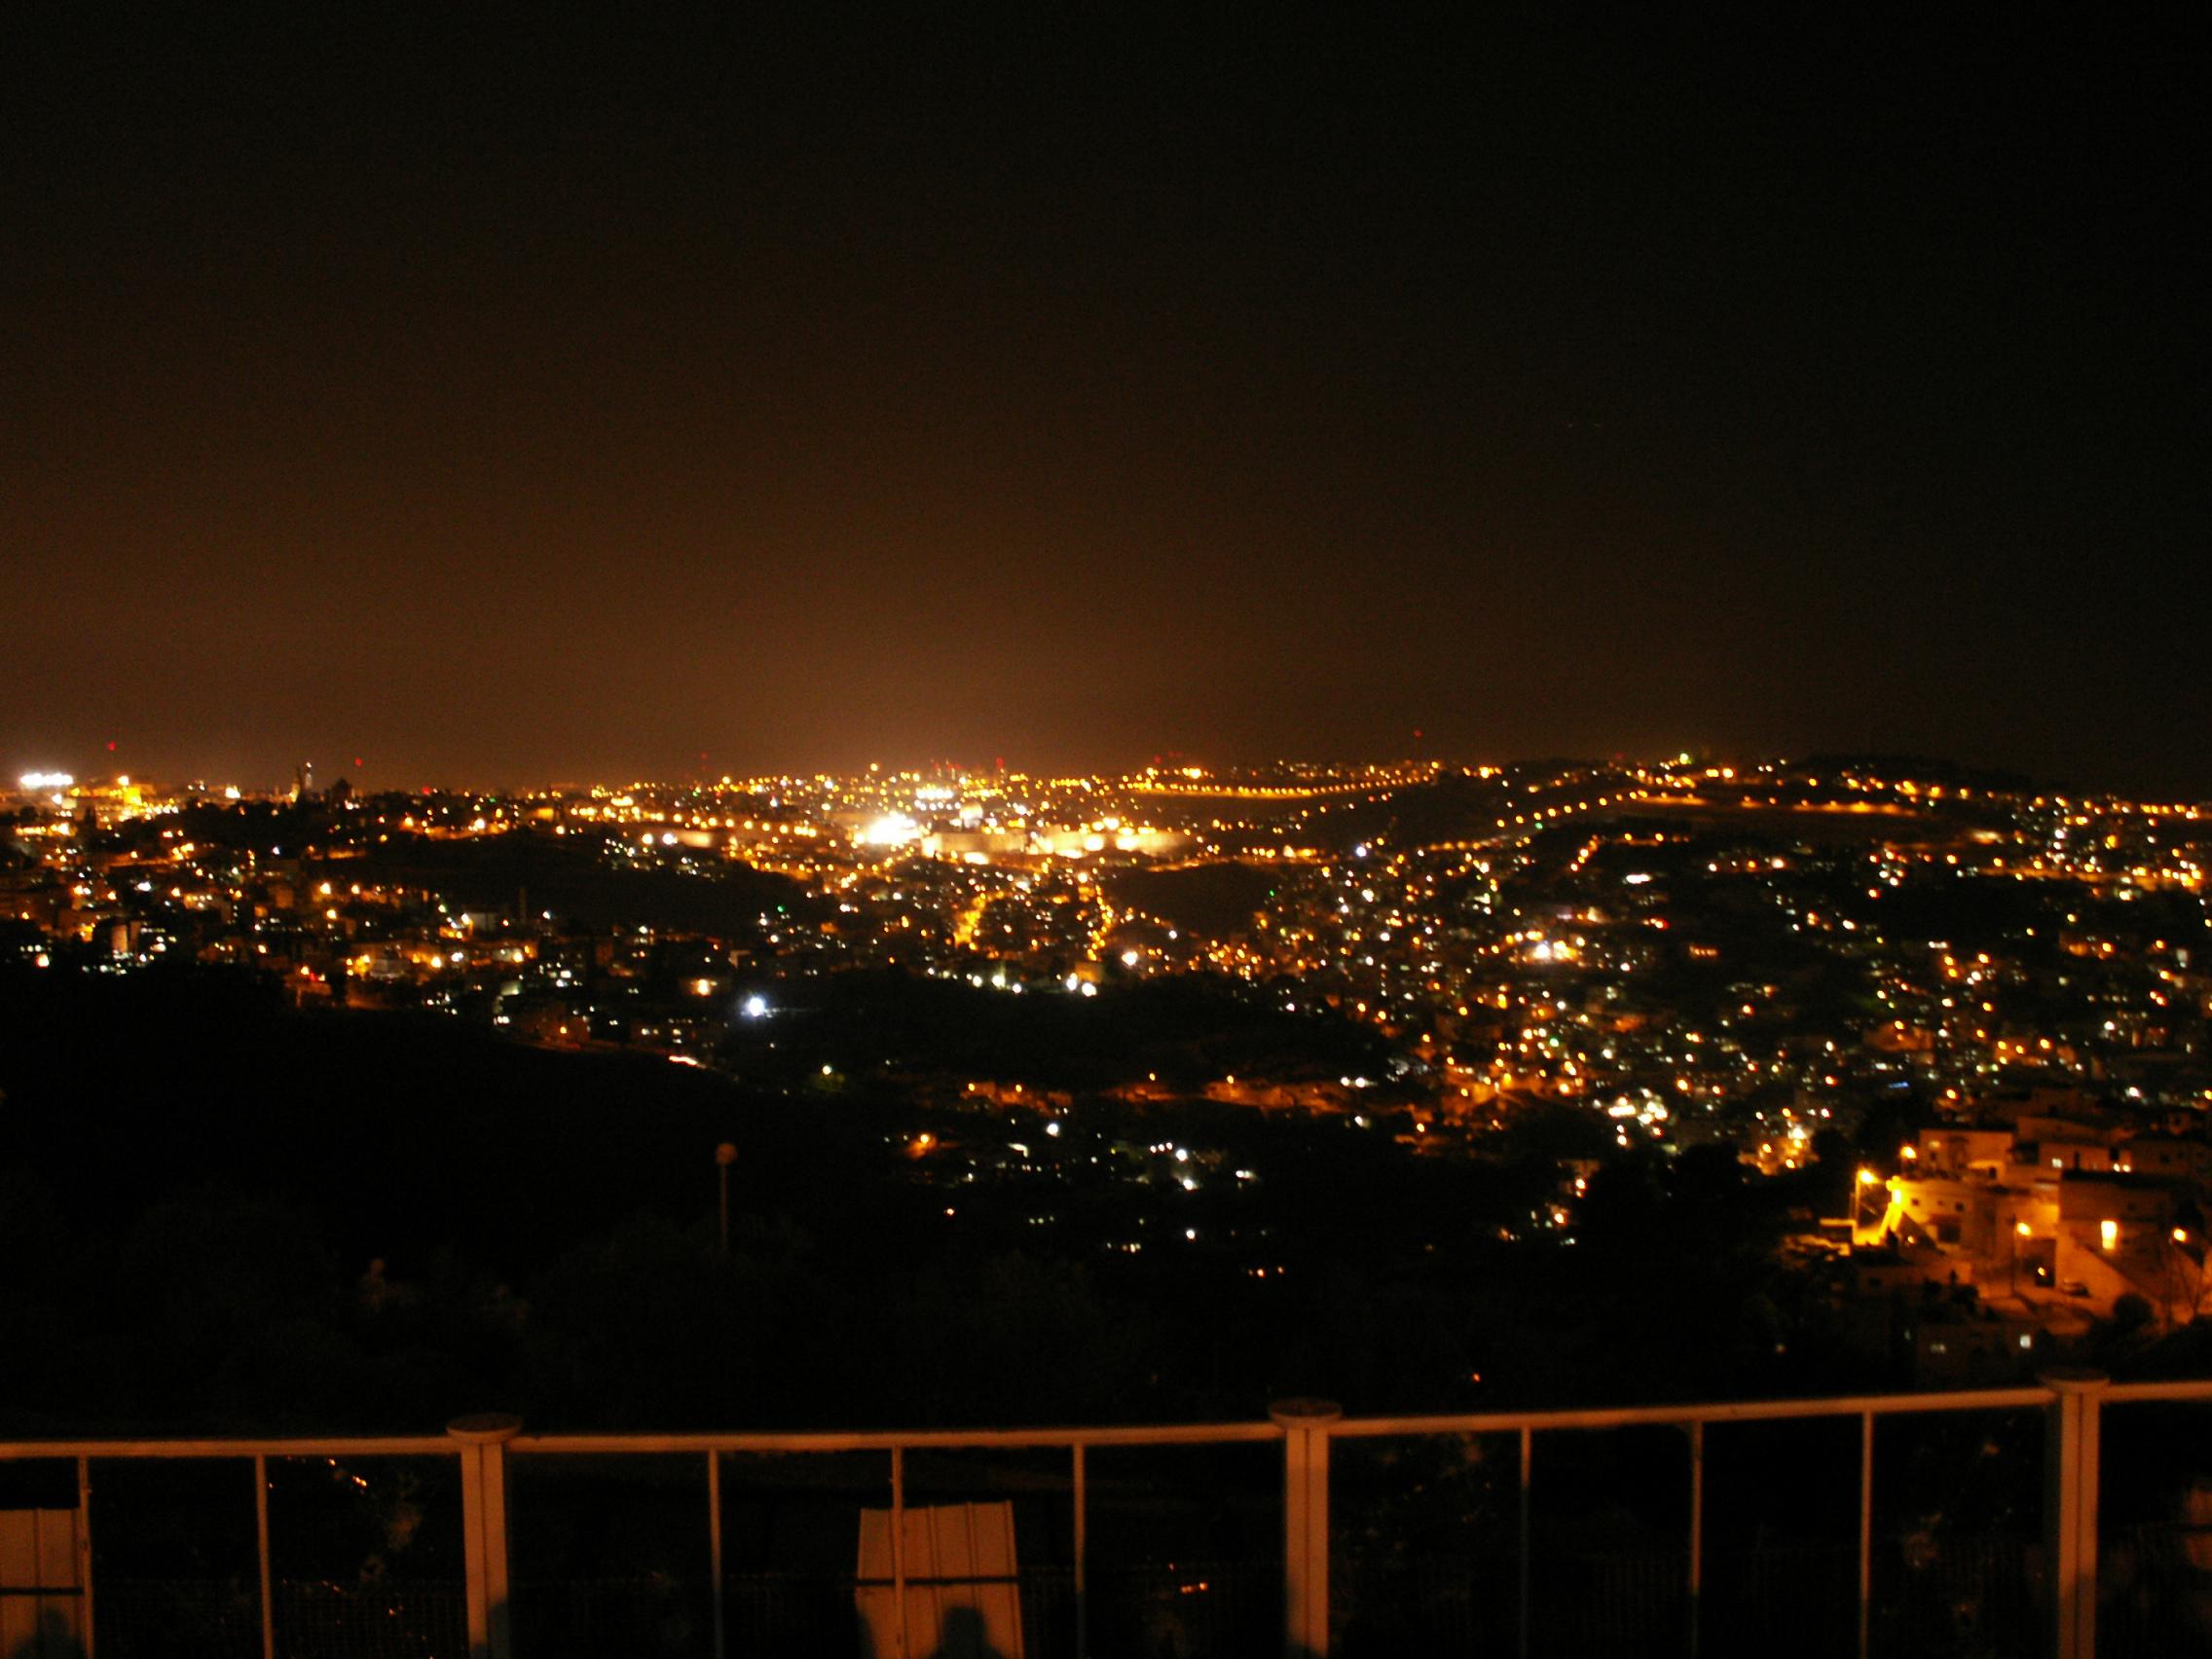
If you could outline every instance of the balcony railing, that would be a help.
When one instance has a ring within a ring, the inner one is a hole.
[[[464,1419],[440,1437],[0,1443],[0,1659],[559,1659],[570,1654],[845,1655],[876,1659],[1273,1659],[1273,1655],[1613,1654],[2095,1654],[2212,1652],[2212,1382],[2111,1384],[2094,1374],[2050,1374],[2039,1385],[1971,1392],[1470,1416],[1344,1419],[1326,1402],[1284,1401],[1266,1421],[1174,1426],[889,1433],[533,1435],[512,1419]],[[913,1518],[965,1506],[995,1510],[1007,1555],[991,1569],[917,1561]],[[889,1560],[864,1562],[862,1512],[889,1513]]]

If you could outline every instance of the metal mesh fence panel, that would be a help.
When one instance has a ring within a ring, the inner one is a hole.
[[[258,1585],[251,1581],[170,1578],[120,1578],[111,1575],[94,1578],[95,1637],[100,1659],[260,1659],[261,1622]]]
[[[353,1586],[314,1582],[278,1582],[273,1601],[278,1659],[443,1659],[465,1651],[465,1592],[457,1581],[383,1586]]]

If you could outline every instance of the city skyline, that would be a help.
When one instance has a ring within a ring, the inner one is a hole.
[[[703,752],[663,773],[555,767],[538,777],[494,772],[465,778],[402,775],[362,756],[283,760],[262,756],[228,771],[129,763],[120,746],[95,750],[71,766],[51,761],[60,747],[44,743],[23,751],[39,759],[21,767],[0,763],[0,796],[36,802],[135,784],[163,798],[289,799],[339,785],[351,793],[481,795],[494,798],[522,798],[632,790],[724,793],[816,784],[869,788],[950,783],[988,790],[996,783],[1030,785],[1065,783],[1117,790],[1157,778],[1164,790],[1182,785],[1198,794],[1255,784],[1298,793],[1312,780],[1361,777],[1483,778],[1567,768],[1647,775],[1705,768],[1750,779],[1762,772],[1801,777],[1825,767],[1842,776],[1878,774],[1977,782],[2002,793],[2140,804],[2193,815],[2212,802],[2212,793],[2129,791],[2021,771],[1967,756],[1817,751],[1790,754],[1665,748],[1637,753],[1454,756],[1423,750],[1382,756],[1303,754],[1234,759],[1170,751],[1097,768],[1019,763],[1019,756],[884,756],[844,765],[768,765],[730,770]]]

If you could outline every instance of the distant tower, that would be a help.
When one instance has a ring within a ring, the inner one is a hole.
[[[305,800],[313,793],[313,768],[312,760],[303,761],[296,771],[295,800]]]

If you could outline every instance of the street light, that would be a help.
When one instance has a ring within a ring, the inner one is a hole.
[[[2019,1241],[2032,1235],[2032,1228],[2026,1220],[2017,1220],[2012,1231],[2012,1245],[2009,1269],[2009,1297],[2017,1298],[2017,1270]]]
[[[737,1148],[732,1142],[719,1143],[715,1151],[719,1181],[719,1210],[720,1253],[726,1258],[729,1251],[729,1172],[737,1158]]]

